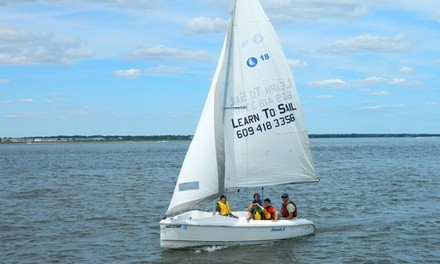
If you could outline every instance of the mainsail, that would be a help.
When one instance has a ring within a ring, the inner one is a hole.
[[[168,215],[181,211],[196,208],[218,196],[226,188],[257,187],[292,183],[317,181],[308,140],[308,135],[293,77],[277,36],[258,0],[236,0],[234,10],[211,87],[196,131],[184,161],[167,213]]]
[[[233,35],[230,43],[231,47],[230,66],[227,70],[228,86],[226,90],[224,122],[225,130],[226,188],[235,187],[252,187],[276,185],[289,183],[317,181],[308,140],[308,135],[294,81],[291,71],[282,49],[278,38],[267,16],[257,0],[237,0],[235,9],[233,23]]]

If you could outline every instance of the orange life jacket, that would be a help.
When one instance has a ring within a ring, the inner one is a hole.
[[[264,214],[265,220],[275,220],[277,219],[273,219],[273,215],[275,214],[276,210],[274,207],[270,206],[266,207],[265,207],[263,212]]]

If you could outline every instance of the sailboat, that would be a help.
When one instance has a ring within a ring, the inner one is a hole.
[[[228,189],[251,188],[297,183],[318,182],[314,167],[308,139],[308,134],[292,74],[276,33],[258,0],[236,0],[228,29],[210,89],[195,133],[184,160],[165,218],[160,221],[160,243],[163,248],[177,248],[218,245],[239,245],[269,243],[274,241],[315,234],[315,226],[312,221],[301,219],[271,221],[265,220],[247,220],[245,212],[233,212],[238,218],[221,216],[216,212],[197,209],[216,199]]]

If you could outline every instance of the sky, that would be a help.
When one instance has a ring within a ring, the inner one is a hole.
[[[54,136],[63,135],[193,135],[199,119],[221,49],[234,0],[89,0],[0,0],[0,137]],[[382,133],[440,133],[440,0],[259,0],[278,34],[294,76],[309,134]]]

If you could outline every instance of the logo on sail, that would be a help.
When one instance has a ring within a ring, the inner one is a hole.
[[[263,36],[260,34],[256,34],[252,37],[254,38],[252,39],[255,44],[258,44],[262,42],[263,40]]]
[[[247,65],[250,67],[254,67],[256,66],[258,62],[257,58],[254,57],[250,57],[247,61]]]

